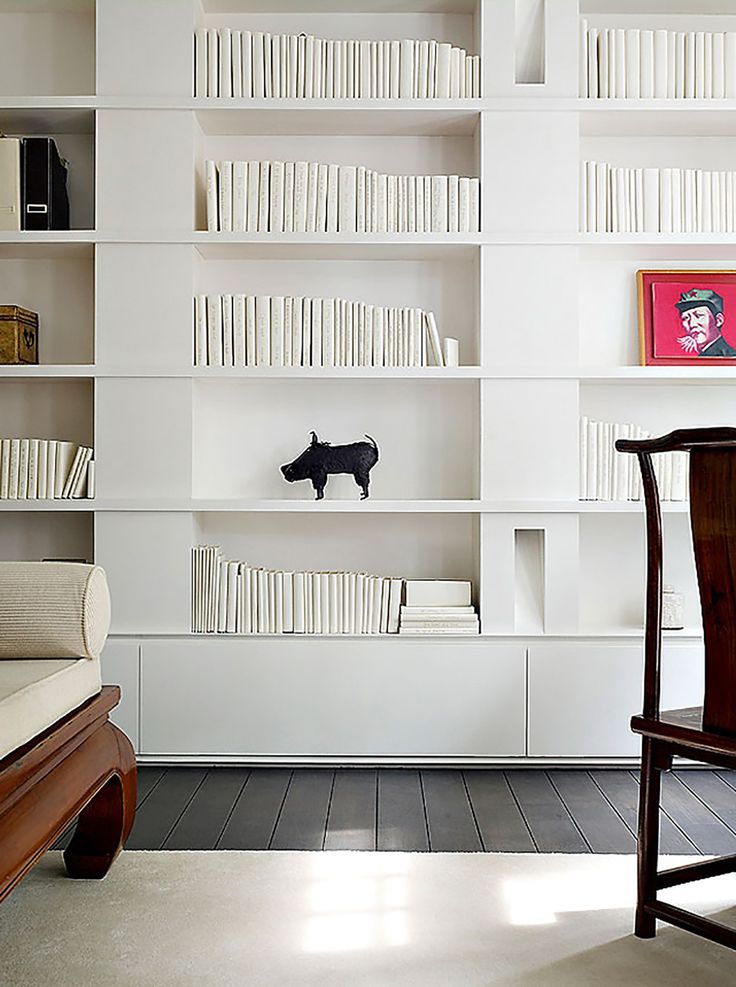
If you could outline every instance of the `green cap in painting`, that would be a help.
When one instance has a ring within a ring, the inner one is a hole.
[[[723,298],[713,290],[709,289],[701,289],[693,288],[686,292],[681,292],[679,302],[675,303],[676,308],[681,312],[697,307],[705,305],[710,308],[714,316],[723,313]]]

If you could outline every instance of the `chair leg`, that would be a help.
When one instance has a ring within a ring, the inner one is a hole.
[[[121,849],[131,830],[135,814],[137,787],[136,769],[134,752],[127,737],[108,721],[101,731],[112,732],[116,742],[118,755],[114,766],[114,772],[81,812],[73,838],[63,857],[68,874],[73,878],[99,879],[105,876]]]
[[[638,873],[638,898],[635,923],[635,935],[640,938],[653,938],[656,934],[656,918],[645,911],[645,905],[653,903],[656,898],[656,882],[659,846],[659,823],[661,780],[661,772],[654,743],[650,738],[643,738],[639,805],[637,849]]]

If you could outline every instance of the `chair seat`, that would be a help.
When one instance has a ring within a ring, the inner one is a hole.
[[[708,754],[718,755],[722,758],[736,758],[736,736],[712,732],[703,730],[703,706],[698,706],[660,712],[658,720],[638,715],[631,718],[631,730],[658,741],[663,741],[680,749],[686,749],[693,754],[699,754],[703,760],[709,760]]]
[[[0,660],[0,760],[44,731],[101,690],[100,662],[96,659],[42,659]]]

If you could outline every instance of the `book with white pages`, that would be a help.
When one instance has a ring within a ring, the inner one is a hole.
[[[59,499],[65,496],[64,492],[78,448],[77,444],[73,442],[61,440],[56,440],[55,475],[54,498]]]

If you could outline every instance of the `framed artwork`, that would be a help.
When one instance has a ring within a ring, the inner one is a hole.
[[[637,271],[640,359],[641,365],[719,365],[736,362],[736,271],[685,270],[669,271]]]

